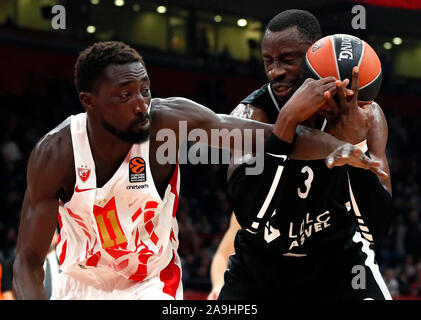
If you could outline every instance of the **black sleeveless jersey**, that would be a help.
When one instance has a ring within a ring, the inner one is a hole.
[[[264,226],[256,232],[251,232],[243,229],[238,232],[236,239],[236,251],[254,252],[254,259],[263,253],[270,259],[281,256],[323,256],[335,252],[340,252],[353,244],[352,238],[357,229],[354,213],[351,205],[346,167],[337,167],[329,170],[323,160],[301,161],[289,159],[285,164],[280,181],[278,185],[274,200],[276,209],[263,221]],[[275,123],[280,107],[267,84],[255,91],[242,101],[243,104],[250,104],[265,111],[271,122]],[[320,122],[325,125],[324,119]]]

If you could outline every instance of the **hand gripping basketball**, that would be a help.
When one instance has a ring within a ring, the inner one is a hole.
[[[316,80],[308,78],[304,82],[295,92],[285,105],[283,108],[283,112],[287,112],[299,123],[307,119],[316,112],[319,108],[325,104],[324,96],[327,91],[331,95],[336,94],[335,78],[331,76],[322,79]]]
[[[339,139],[353,144],[357,144],[366,139],[368,133],[371,114],[369,109],[365,107],[359,107],[358,103],[359,81],[359,68],[354,66],[352,76],[351,90],[346,89],[344,85],[339,81],[335,82],[338,100],[338,104],[330,93],[325,94],[325,99],[326,103],[329,107],[329,110],[323,112],[328,121],[329,131]]]

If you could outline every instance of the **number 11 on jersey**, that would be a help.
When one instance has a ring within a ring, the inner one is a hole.
[[[117,215],[117,211],[115,203],[115,198],[113,197],[104,207],[100,207],[95,205],[93,210],[98,227],[101,239],[102,245],[104,249],[117,246],[127,242],[127,240],[122,229]]]

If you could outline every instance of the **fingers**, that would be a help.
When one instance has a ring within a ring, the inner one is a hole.
[[[318,80],[321,85],[327,84],[333,82],[335,82],[337,79],[336,78],[332,76],[327,76],[329,77],[322,78]]]
[[[326,162],[327,167],[331,169],[336,166],[350,165],[356,167],[368,170],[370,170],[382,178],[388,177],[388,174],[380,168],[381,162],[373,160],[362,152],[362,150],[356,147],[351,144],[345,144],[335,150],[332,154],[327,157]]]
[[[374,173],[380,177],[378,178],[386,178],[390,176],[386,173],[386,172],[381,169],[377,167],[371,167],[370,170]]]
[[[325,91],[324,94],[324,99],[329,108],[329,111],[333,113],[333,114],[337,114],[339,110],[339,108],[335,100],[334,99],[334,95],[329,91]]]
[[[336,166],[342,166],[348,163],[351,156],[355,152],[354,157],[360,157],[360,154],[361,150],[348,143],[344,145],[339,147],[331,154],[327,157],[326,162],[327,167],[331,169],[332,168]]]
[[[336,80],[332,80],[334,81],[329,81],[325,83],[320,82],[320,88],[324,94],[327,92],[329,92],[332,96],[336,93],[337,89],[335,83]],[[320,80],[325,80],[326,78],[322,79]],[[333,76],[332,78],[334,79]]]
[[[359,82],[359,67],[355,66],[352,71],[352,78],[351,89],[354,93],[354,95],[352,98],[353,102],[356,102],[358,98]]]
[[[350,97],[354,95],[354,92],[350,89],[345,89],[347,97]]]
[[[348,84],[349,84],[349,80],[347,79],[346,79],[342,82],[339,80],[336,81],[335,84],[339,100],[340,106],[342,109],[347,107],[347,97],[345,89]]]

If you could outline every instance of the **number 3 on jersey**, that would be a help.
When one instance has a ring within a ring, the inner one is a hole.
[[[301,188],[297,188],[297,192],[299,197],[303,199],[306,199],[310,190],[312,181],[313,181],[314,176],[314,172],[313,171],[309,166],[306,166],[302,168],[301,173],[306,174],[308,175],[307,179],[304,182],[305,190],[303,191],[302,192]]]

